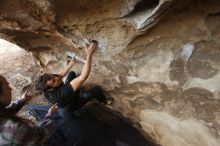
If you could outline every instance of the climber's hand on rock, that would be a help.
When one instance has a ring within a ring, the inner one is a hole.
[[[98,41],[96,40],[91,40],[91,43],[96,44],[94,45],[98,46]]]
[[[97,43],[92,42],[86,50],[87,55],[93,55],[93,54],[95,51],[97,47]]]

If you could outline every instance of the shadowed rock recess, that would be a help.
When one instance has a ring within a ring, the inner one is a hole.
[[[139,129],[146,138],[150,138],[159,145],[168,146],[220,146],[220,140],[220,26],[220,0],[110,0],[17,0],[0,0],[0,37],[18,45],[34,55],[43,69],[51,72],[55,72],[62,68],[65,64],[66,59],[65,52],[70,51],[74,52],[83,57],[86,57],[83,50],[86,40],[95,39],[99,41],[99,47],[93,59],[93,68],[88,81],[102,86],[111,96],[115,98],[115,104],[109,108],[119,112],[133,122],[134,126]],[[80,71],[83,65],[79,64],[73,70]]]

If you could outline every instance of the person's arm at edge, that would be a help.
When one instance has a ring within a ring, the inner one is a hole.
[[[18,100],[10,104],[5,110],[6,113],[11,115],[15,114],[20,111],[20,110],[26,103],[32,99],[32,96],[27,95],[27,92],[25,92],[21,99]]]
[[[20,110],[25,104],[25,100],[24,99],[20,99],[12,103],[7,107],[6,107],[4,112],[8,114],[13,115],[20,111]]]
[[[52,114],[57,111],[57,109],[56,104],[49,109],[47,114],[44,119],[38,125],[34,126],[29,125],[25,124],[20,124],[15,132],[13,141],[17,144],[42,144],[48,141],[52,135],[54,131],[55,126],[55,122],[53,120]]]

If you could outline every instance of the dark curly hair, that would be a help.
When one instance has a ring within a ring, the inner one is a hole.
[[[47,88],[46,82],[49,80],[51,80],[54,76],[54,74],[42,73],[38,75],[37,75],[34,81],[34,83],[36,90],[41,91],[42,92],[46,90]]]

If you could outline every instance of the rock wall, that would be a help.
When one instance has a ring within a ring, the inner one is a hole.
[[[20,92],[22,88],[32,83],[32,81],[34,77],[40,69],[40,67],[37,63],[37,62],[34,58],[30,52],[29,53],[17,46],[4,40],[0,40],[0,49],[1,47],[0,56],[0,75],[3,75],[9,82],[9,83],[13,90],[12,91],[14,99],[19,99],[20,97]]]
[[[32,52],[38,59],[42,67],[51,72],[55,72],[65,65],[65,51],[73,51],[84,57],[83,50],[83,44],[89,39],[97,39],[100,43],[94,58],[93,68],[88,81],[100,85],[114,97],[116,102],[112,108],[120,112],[135,124],[134,125],[147,137],[150,137],[160,145],[169,146],[173,145],[178,146],[220,146],[220,90],[219,84],[220,78],[219,65],[220,47],[220,1],[216,0],[211,1],[205,0],[184,1],[170,0],[114,0],[110,1],[106,0],[92,1],[87,0],[81,1],[59,0],[48,1],[38,0],[34,1],[28,0],[19,0],[15,2],[8,0],[2,0],[0,3],[0,32],[2,37],[21,46],[25,49]],[[75,70],[79,71],[83,65],[76,65]]]

